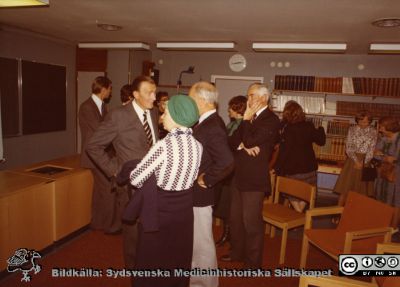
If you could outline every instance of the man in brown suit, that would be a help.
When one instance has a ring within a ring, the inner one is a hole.
[[[121,228],[121,223],[113,222],[115,203],[115,197],[111,190],[111,182],[105,175],[88,156],[85,151],[88,142],[105,117],[107,110],[104,101],[108,99],[111,95],[112,83],[107,77],[99,76],[92,82],[92,95],[85,101],[81,105],[79,109],[79,122],[81,133],[81,148],[82,152],[81,157],[81,166],[87,168],[91,169],[94,180],[92,199],[91,222],[91,228],[97,230],[102,230],[106,233],[114,232]]]
[[[142,159],[150,149],[151,145],[155,143],[158,139],[158,111],[152,107],[156,96],[156,86],[154,82],[150,77],[140,76],[133,81],[132,85],[134,100],[129,104],[117,108],[111,111],[96,131],[90,140],[86,150],[89,155],[104,172],[110,178],[115,177],[125,162],[134,159]],[[134,268],[136,251],[137,231],[136,225],[123,224],[124,248],[124,252],[125,264],[127,268]],[[104,149],[112,143],[116,153],[116,161],[110,159]],[[121,201],[122,208],[127,204],[127,198]]]

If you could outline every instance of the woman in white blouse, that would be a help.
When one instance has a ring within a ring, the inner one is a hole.
[[[145,211],[140,213],[139,220],[139,234],[136,258],[136,269],[147,270],[151,272],[150,277],[138,277],[134,279],[135,286],[172,286],[181,287],[188,286],[190,277],[176,275],[174,270],[190,270],[191,266],[193,243],[193,208],[192,187],[194,182],[197,178],[203,150],[202,146],[192,135],[192,126],[199,120],[199,114],[197,106],[191,98],[185,95],[175,95],[168,100],[162,119],[164,127],[169,133],[152,147],[147,154],[130,173],[130,184],[140,190],[134,192],[151,193],[156,195],[152,198],[144,196],[141,209],[150,210],[152,206],[156,205],[155,215],[156,227],[146,231],[146,220],[155,214]],[[167,271],[165,277],[158,275],[157,270]],[[154,186],[148,187],[150,181],[154,182]]]
[[[367,111],[363,110],[358,112],[355,118],[357,125],[349,127],[346,144],[346,153],[348,157],[345,163],[334,188],[334,192],[339,193],[340,195],[338,204],[343,206],[349,191],[355,191],[370,196],[374,196],[374,181],[362,181],[361,177],[362,173],[362,167],[369,164],[370,160],[373,158],[373,154],[377,139],[377,130],[371,126],[372,118],[371,114]]]

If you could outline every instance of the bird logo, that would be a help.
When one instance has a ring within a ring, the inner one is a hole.
[[[16,250],[14,255],[8,258],[7,262],[8,266],[7,268],[8,272],[15,272],[20,270],[23,275],[21,282],[27,282],[31,281],[32,276],[28,274],[33,270],[35,275],[41,271],[41,266],[34,261],[42,256],[36,251],[23,248],[19,248],[21,249]]]

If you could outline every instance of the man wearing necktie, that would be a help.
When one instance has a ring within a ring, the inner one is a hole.
[[[112,84],[111,80],[103,76],[99,76],[92,82],[92,95],[85,101],[81,105],[79,109],[79,122],[81,134],[81,166],[87,168],[91,169],[94,181],[92,197],[91,224],[90,225],[93,230],[101,230],[107,233],[114,231],[113,229],[121,227],[114,227],[113,216],[114,210],[113,197],[111,193],[111,182],[88,156],[85,151],[87,144],[95,131],[103,120],[107,112],[107,109],[104,101],[110,98],[112,88]]]
[[[89,155],[109,178],[115,177],[121,169],[123,164],[128,161],[136,159],[141,160],[147,153],[151,147],[158,139],[158,109],[153,108],[155,99],[156,86],[154,82],[151,78],[144,76],[139,76],[132,81],[133,96],[134,100],[130,103],[126,105],[118,107],[109,112],[104,120],[94,134],[87,146],[86,150]],[[136,224],[123,224],[124,256],[126,268],[134,268],[135,264],[137,233],[137,228]],[[129,194],[127,190],[127,185],[118,189],[119,205],[121,211],[118,215],[118,219],[121,219],[123,209],[128,201]],[[103,149],[111,143],[114,147],[116,155],[115,160],[109,158]]]
[[[271,191],[271,187],[268,164],[275,143],[278,135],[278,131],[280,124],[279,118],[268,108],[268,102],[270,93],[267,87],[263,84],[255,83],[248,88],[247,97],[248,95],[247,107],[241,124],[229,138],[230,148],[234,151],[235,161],[235,172],[233,177],[230,221],[231,233],[231,248],[230,253],[221,257],[221,261],[240,261],[244,263],[243,267],[256,269],[262,267],[264,240],[264,224],[262,216],[263,200],[265,195],[269,195]]]

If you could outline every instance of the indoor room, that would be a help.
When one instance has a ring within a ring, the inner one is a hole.
[[[1,0],[0,8],[0,286],[222,286],[400,286],[400,145],[400,2],[392,0],[254,0],[154,1],[104,0]]]

